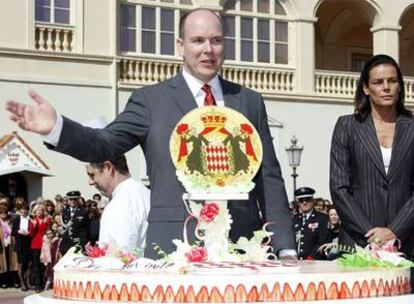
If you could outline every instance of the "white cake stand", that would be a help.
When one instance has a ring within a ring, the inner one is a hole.
[[[256,304],[275,304],[277,303],[294,304],[356,304],[354,303],[362,304],[414,304],[414,293],[409,295],[405,295],[388,297],[356,299],[336,300],[311,301],[289,302],[272,302],[270,303],[262,302]],[[92,301],[83,301],[67,300],[57,299],[53,298],[52,291],[47,291],[39,294],[30,295],[24,299],[24,304],[95,304],[99,303],[110,304],[130,304],[134,302],[110,302],[106,301],[102,302]]]

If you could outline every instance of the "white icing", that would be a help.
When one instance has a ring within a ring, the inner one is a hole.
[[[150,292],[154,292],[157,287],[162,286],[165,290],[169,285],[176,293],[181,285],[186,289],[191,285],[197,293],[203,286],[210,290],[215,287],[222,293],[227,285],[235,286],[242,285],[248,290],[253,287],[261,288],[264,284],[270,288],[277,283],[281,286],[288,284],[294,290],[300,283],[305,289],[311,282],[317,286],[322,282],[329,287],[333,282],[339,287],[343,282],[351,289],[355,282],[361,284],[365,281],[369,284],[372,280],[378,285],[381,279],[382,283],[400,280],[410,279],[410,270],[407,268],[385,269],[375,269],[347,268],[338,266],[335,262],[327,261],[315,261],[313,262],[301,262],[294,272],[290,271],[291,267],[274,267],[281,272],[270,273],[266,271],[248,272],[244,271],[235,273],[223,273],[219,267],[209,273],[211,278],[206,279],[198,273],[176,274],[162,272],[142,273],[126,271],[109,271],[73,270],[59,271],[55,272],[55,280],[66,282],[75,282],[79,285],[81,281],[84,287],[88,282],[94,285],[96,281],[102,289],[106,286],[114,286],[119,290],[123,284],[130,286],[135,283],[138,286],[146,286]]]

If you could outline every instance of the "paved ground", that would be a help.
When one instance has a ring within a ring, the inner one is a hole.
[[[22,304],[23,302],[24,297],[25,297],[34,293],[34,291],[24,292],[23,292],[19,289],[11,288],[7,288],[9,289],[0,289],[0,303],[3,304]]]

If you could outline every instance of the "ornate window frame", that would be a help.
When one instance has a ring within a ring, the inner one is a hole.
[[[184,12],[193,9],[193,6],[189,0],[121,0],[119,6],[119,35],[120,37],[118,46],[119,52],[123,55],[129,55],[134,56],[139,55],[172,58],[179,58],[175,45],[175,42],[178,37],[179,17]],[[134,22],[126,22],[121,13],[126,5],[134,12],[135,18]],[[173,30],[169,29],[168,25],[164,26],[165,18],[161,18],[162,12],[169,13],[172,11],[173,15]],[[143,49],[144,45],[142,42],[143,34],[154,39],[153,51],[150,51],[150,46],[147,45],[147,50]],[[135,42],[135,46],[127,45],[123,46],[124,32],[129,32]],[[173,44],[162,47],[163,41],[161,37],[165,37],[173,35],[171,40]],[[153,12],[154,16],[151,20],[142,18],[143,13]],[[143,28],[143,22],[150,24],[147,28]],[[170,51],[165,51],[167,49]]]

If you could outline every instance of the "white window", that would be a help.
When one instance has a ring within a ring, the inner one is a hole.
[[[120,22],[121,26],[120,31],[120,47],[121,51],[125,51],[136,52],[136,9],[134,5],[121,5],[120,10]]]
[[[120,51],[123,53],[146,54],[152,54],[170,56],[176,56],[175,41],[178,36],[178,25],[180,15],[187,10],[192,9],[192,4],[191,0],[164,0],[140,1],[126,0],[121,2],[120,9]]]
[[[51,23],[58,24],[70,24],[70,0],[35,0],[35,20],[39,22]]]
[[[224,6],[224,15],[223,17],[226,29],[226,34],[225,38],[226,42],[226,59],[245,62],[284,64],[288,64],[288,22],[286,13],[279,1],[267,0],[228,0]]]

